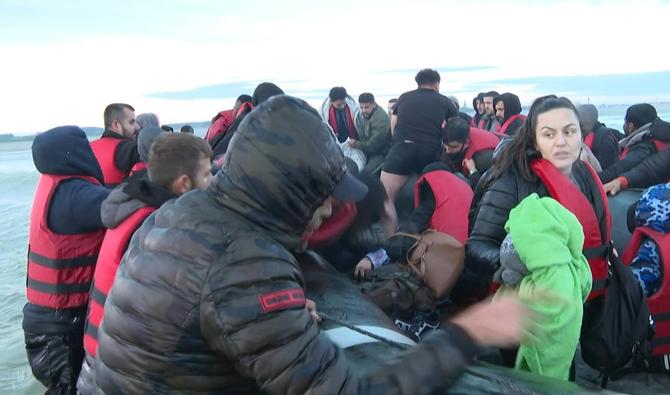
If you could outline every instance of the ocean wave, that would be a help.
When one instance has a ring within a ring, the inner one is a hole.
[[[39,177],[39,173],[33,170],[32,171],[24,170],[18,170],[9,172],[0,171],[0,188],[5,188],[10,190],[16,187],[21,186],[31,185],[36,185],[37,181]]]

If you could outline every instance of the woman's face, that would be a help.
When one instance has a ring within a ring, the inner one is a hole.
[[[539,151],[543,158],[549,161],[565,175],[570,175],[572,166],[579,156],[582,142],[581,137],[581,131],[577,115],[570,109],[564,108],[560,108],[541,113],[537,118],[537,124],[535,130],[536,144],[535,148]]]

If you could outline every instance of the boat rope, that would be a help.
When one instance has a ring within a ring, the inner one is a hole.
[[[404,350],[410,347],[409,345],[397,342],[387,338],[363,329],[357,327],[345,321],[334,318],[322,312],[317,312],[323,321],[330,321],[338,325],[340,325],[354,331],[379,341],[391,346]]]

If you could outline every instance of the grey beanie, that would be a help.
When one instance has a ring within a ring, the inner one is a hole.
[[[522,261],[515,248],[510,235],[508,234],[501,244],[500,251],[500,267],[494,275],[494,280],[500,283],[510,286],[517,286],[528,273],[528,271],[525,265]]]
[[[152,113],[141,113],[143,114],[139,114],[136,118],[136,121],[139,125],[142,130],[146,127],[153,126],[158,127],[160,126],[158,118],[156,114]]]
[[[165,133],[165,131],[159,127],[155,126],[148,126],[140,130],[138,138],[137,145],[138,152],[142,161],[146,163],[148,162],[151,146],[155,140],[159,137],[161,133]]]
[[[584,104],[577,107],[579,119],[581,126],[588,129],[592,129],[598,120],[598,111],[594,104]],[[590,132],[593,130],[583,130],[583,132]]]

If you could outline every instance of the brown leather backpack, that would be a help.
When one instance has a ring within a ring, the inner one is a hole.
[[[408,237],[416,240],[415,244],[408,250],[406,261],[408,265],[422,280],[432,292],[435,299],[442,299],[453,287],[463,271],[465,255],[464,246],[450,235],[429,228],[420,235],[399,232],[394,235]]]

